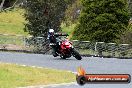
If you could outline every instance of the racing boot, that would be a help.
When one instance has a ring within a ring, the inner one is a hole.
[[[56,57],[59,55],[55,52],[53,52],[53,56]]]

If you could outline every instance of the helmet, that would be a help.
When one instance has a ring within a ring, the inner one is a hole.
[[[54,31],[53,29],[49,29],[50,34],[51,32],[55,32]]]
[[[49,29],[49,34],[52,35],[54,34],[54,30],[53,29]]]

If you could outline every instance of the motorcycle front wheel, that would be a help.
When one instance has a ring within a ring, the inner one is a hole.
[[[73,56],[78,60],[81,60],[82,58],[80,54],[74,49],[71,51],[73,52]]]

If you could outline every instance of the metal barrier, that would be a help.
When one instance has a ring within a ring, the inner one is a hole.
[[[122,58],[131,58],[132,60],[132,45],[126,44],[107,43],[101,42],[96,42],[84,41],[72,40],[74,48],[78,50],[80,54],[87,56],[104,57],[109,57],[113,58],[111,57]],[[17,36],[15,35],[6,35],[0,34],[0,49],[3,50],[24,50],[37,53],[51,54],[51,50],[52,51],[46,38],[44,37],[35,37],[37,38],[30,37],[26,37],[18,35]]]

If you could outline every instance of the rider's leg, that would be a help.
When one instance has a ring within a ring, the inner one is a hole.
[[[52,50],[53,56],[57,56],[59,54],[56,53],[57,49],[56,46],[52,46],[53,52]]]

